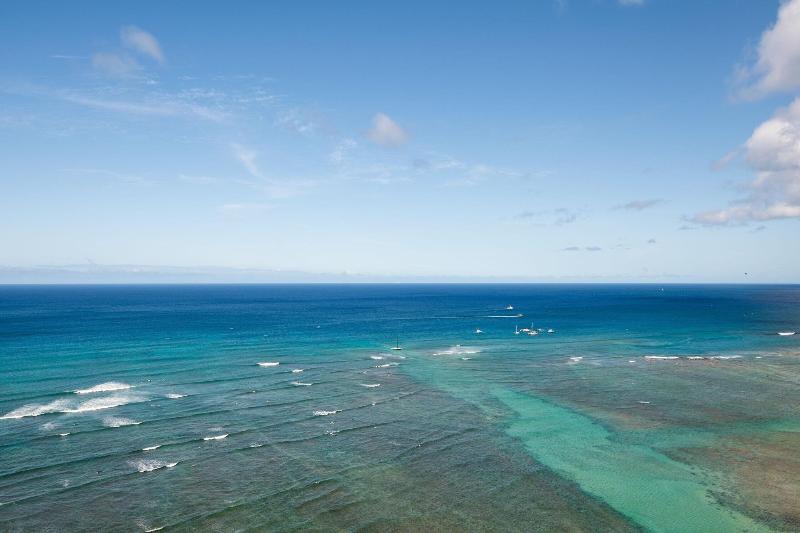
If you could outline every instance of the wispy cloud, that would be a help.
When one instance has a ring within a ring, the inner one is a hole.
[[[264,177],[256,162],[258,154],[255,150],[236,143],[231,143],[231,147],[234,156],[242,165],[246,169],[248,173],[255,177],[263,179]]]
[[[124,26],[120,32],[120,37],[121,41],[124,46],[141,54],[147,56],[161,64],[165,64],[165,58],[158,40],[150,33],[135,26]]]
[[[628,210],[641,211],[662,204],[665,200],[658,198],[648,199],[634,200],[621,205],[617,205],[614,209],[621,210]]]
[[[408,133],[390,117],[383,113],[376,113],[372,120],[372,128],[368,131],[367,136],[371,141],[379,145],[390,147],[395,147],[403,145],[408,141],[409,137]]]
[[[576,246],[570,246],[562,249],[562,251],[569,252],[578,252],[582,251],[591,252],[597,252],[602,251],[602,248],[598,246],[586,246],[582,247]]]
[[[94,68],[109,76],[116,78],[130,78],[139,77],[142,72],[142,67],[135,59],[129,56],[112,53],[96,53],[92,55],[91,61]]]
[[[111,99],[72,93],[62,93],[57,96],[63,100],[71,103],[96,109],[128,114],[158,116],[182,116],[218,122],[224,121],[229,115],[225,112],[205,106],[183,101],[173,95],[163,94],[156,97],[151,96],[141,100]]]
[[[633,6],[641,6],[645,4],[645,0],[618,0],[618,4],[622,6],[628,7]]]

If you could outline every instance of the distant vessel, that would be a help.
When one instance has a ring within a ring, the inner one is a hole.
[[[517,325],[515,325],[515,335],[519,335],[520,334],[520,330],[519,330]]]
[[[391,347],[391,351],[392,350],[398,351],[403,349],[403,348],[399,346],[399,337],[397,337],[396,341],[396,345],[393,347]]]
[[[475,332],[475,334],[481,334],[484,332],[480,329],[476,329]]]
[[[511,305],[509,305],[504,309],[508,310],[512,310],[515,308]]]
[[[550,328],[547,331],[547,333],[554,333],[554,329]]]
[[[787,331],[783,332],[778,332],[778,335],[783,336],[792,336],[796,334],[796,332],[792,331]]]

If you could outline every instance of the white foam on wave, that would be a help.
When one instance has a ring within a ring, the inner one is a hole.
[[[65,437],[71,434],[68,432],[64,432],[66,433],[60,433],[59,436],[61,437]]]
[[[300,368],[296,368],[291,370],[292,373],[301,373],[305,370]]]
[[[797,333],[793,331],[783,331],[776,333],[780,336],[793,336]]]
[[[294,386],[310,386],[313,384],[311,383],[307,383],[294,381],[290,383]]]
[[[569,357],[570,364],[571,363],[578,363],[582,361],[583,360],[583,356],[572,356],[574,357]]]
[[[481,352],[481,350],[477,348],[472,347],[468,347],[457,345],[448,349],[432,353],[434,356],[463,355],[471,355],[476,354]]]
[[[373,388],[378,387],[381,385],[380,383],[370,384],[361,383],[360,385],[363,387],[369,388]]]
[[[185,394],[173,393],[169,393],[164,396],[169,399],[178,399],[183,398],[187,395]]]
[[[50,431],[54,430],[57,426],[58,425],[53,422],[48,422],[44,424],[39,428],[43,431]]]
[[[145,452],[149,451],[153,451],[161,447],[161,445],[154,445],[148,447],[142,448],[142,451],[146,451]]]
[[[314,416],[326,416],[340,412],[342,411],[340,410],[334,410],[330,411],[322,410],[315,410],[313,413]]]
[[[103,425],[107,427],[114,428],[133,425],[138,425],[142,423],[129,418],[108,416],[103,419]]]
[[[738,359],[742,357],[743,356],[737,355],[720,355],[716,356],[713,356],[709,358],[712,359],[725,360],[734,359]]]
[[[149,472],[163,468],[172,468],[178,464],[178,462],[168,462],[160,460],[148,459],[141,459],[143,460],[130,461],[127,463],[141,473]]]
[[[221,435],[211,436],[202,438],[204,441],[221,440],[227,438],[229,434],[223,434]]]
[[[34,417],[46,414],[62,412],[70,406],[70,402],[66,400],[56,400],[46,404],[28,404],[11,411],[0,417],[0,419],[16,419],[28,417]]]
[[[645,360],[676,360],[680,358],[677,356],[659,356],[649,355],[644,357]]]
[[[380,360],[384,359],[384,356],[374,355],[370,356],[370,358],[374,360]]]
[[[83,402],[74,408],[62,410],[65,413],[77,413],[88,412],[112,408],[140,401],[138,398],[133,398],[126,396],[109,396],[111,397],[97,398]]]
[[[472,359],[471,357],[461,357],[461,360],[466,361],[468,361]]]
[[[395,362],[392,362],[383,364],[379,365],[376,365],[375,369],[376,368],[386,368],[398,366],[399,364]]]
[[[281,363],[277,362],[260,362],[256,364],[261,367],[274,367],[279,365]]]
[[[132,386],[128,384],[119,382],[115,382],[107,382],[95,385],[89,388],[75,390],[74,393],[79,394],[87,394],[105,392],[110,392],[130,389]]]
[[[96,398],[82,402],[76,405],[73,401],[65,399],[61,399],[45,404],[31,404],[25,405],[3,415],[0,419],[15,419],[40,416],[45,414],[60,413],[78,413],[94,411],[111,408],[135,402],[141,401],[139,398],[127,396],[110,396],[108,397]]]

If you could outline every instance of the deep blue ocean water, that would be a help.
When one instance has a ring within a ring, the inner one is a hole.
[[[276,530],[477,531],[586,530],[721,531],[800,530],[800,335],[778,336],[778,331],[800,331],[800,286],[566,285],[211,285],[203,286],[0,286],[0,531]]]

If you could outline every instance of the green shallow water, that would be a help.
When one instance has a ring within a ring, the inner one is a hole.
[[[527,450],[540,462],[559,473],[577,482],[582,489],[598,497],[637,523],[654,531],[692,532],[769,531],[766,527],[739,513],[722,507],[709,493],[708,485],[702,482],[704,472],[673,460],[649,447],[618,442],[610,432],[590,418],[526,394],[498,388],[491,392],[515,413],[515,418],[508,428],[508,433],[523,442]]]

